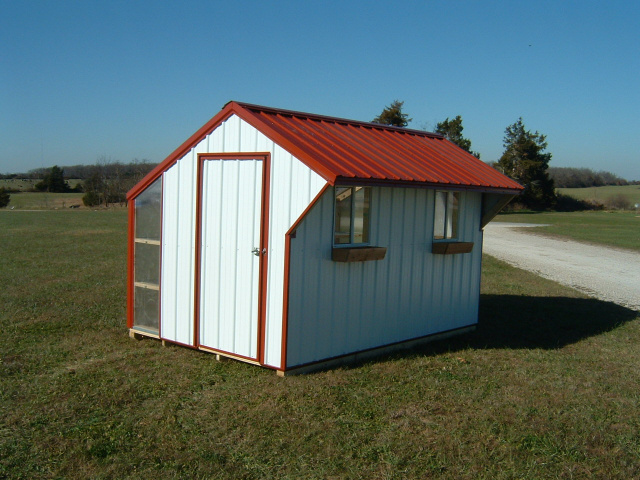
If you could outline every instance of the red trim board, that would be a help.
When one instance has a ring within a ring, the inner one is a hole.
[[[290,255],[291,241],[294,236],[295,232],[299,225],[309,212],[319,201],[331,185],[327,182],[289,229],[285,235],[285,245],[283,291],[283,313],[282,324],[281,347],[281,370],[286,370],[288,328],[289,306],[290,264]]]

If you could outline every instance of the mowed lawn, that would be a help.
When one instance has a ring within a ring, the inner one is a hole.
[[[163,347],[159,341],[129,339],[125,325],[126,210],[84,210],[35,212],[0,211],[0,478],[110,478],[173,479],[356,478],[371,479],[439,478],[457,479],[574,478],[640,478],[640,323],[637,312],[582,296],[569,289],[485,257],[479,327],[474,333],[358,365],[301,376],[280,378],[272,371],[232,361],[218,363],[214,356],[178,347]]]
[[[36,192],[20,192],[18,193],[11,193],[8,209],[25,210],[45,210],[83,207],[82,197],[84,193],[58,193]]]
[[[535,234],[541,233],[561,237],[566,237],[574,240],[640,251],[640,215],[634,212],[624,211],[584,211],[582,212],[537,212],[500,214],[492,221],[503,222],[532,223],[549,225],[535,228]]]

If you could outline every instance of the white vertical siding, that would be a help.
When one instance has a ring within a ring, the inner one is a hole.
[[[195,197],[197,190],[197,153],[258,152],[271,152],[270,216],[269,235],[267,301],[265,341],[265,364],[280,368],[281,352],[285,234],[325,184],[322,178],[286,151],[234,114],[196,145],[165,173],[165,186],[164,200],[166,207],[163,220],[163,235],[167,235],[167,242],[163,246],[163,260],[161,286],[162,292],[162,334],[164,338],[188,344],[192,342],[194,321],[193,309],[195,265]]]
[[[272,159],[269,241],[268,266],[267,317],[265,336],[266,351],[265,364],[279,367],[281,362],[281,352],[284,278],[285,244],[285,234],[327,182],[286,151],[275,144]]]
[[[194,332],[194,308],[195,252],[196,200],[194,187],[196,180],[196,166],[194,162],[180,161],[165,172],[163,178],[162,252],[161,279],[161,338],[193,346]]]
[[[230,160],[208,160],[204,162],[203,172],[202,224],[201,262],[200,341],[202,345],[251,358],[257,358],[258,338],[258,287],[260,259],[251,252],[260,245],[260,218],[262,191],[261,187],[263,166],[260,160]]]
[[[433,231],[434,190],[399,188],[373,188],[371,204],[371,233],[373,245],[388,247],[384,260],[349,263],[332,262],[331,257],[333,218],[333,189],[329,189],[301,223],[291,243],[287,367],[297,365],[470,325],[477,323],[481,253],[480,208],[480,193],[461,191],[461,200],[458,241],[474,241],[474,250],[469,254],[446,255],[431,255]]]

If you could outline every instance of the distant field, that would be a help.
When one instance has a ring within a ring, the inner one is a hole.
[[[640,251],[640,216],[633,212],[584,211],[586,212],[547,212],[525,213],[509,213],[498,215],[494,221],[526,223],[550,224],[551,226],[536,228],[536,232],[571,238],[575,240],[636,250]]]
[[[10,193],[10,202],[7,208],[21,210],[38,210],[61,209],[77,206],[83,207],[82,197],[83,193],[66,193],[25,192],[21,193]]]
[[[35,179],[0,179],[0,188],[4,187],[8,189],[21,191],[26,192],[34,189],[35,184],[41,180]],[[69,184],[70,188],[74,188],[78,183],[82,183],[84,181],[80,179],[68,179],[67,182]]]
[[[630,201],[632,205],[637,203],[640,204],[640,185],[629,185],[625,186],[610,186],[579,188],[558,188],[557,192],[582,200],[593,200],[605,204],[607,200],[618,195],[623,195]]]

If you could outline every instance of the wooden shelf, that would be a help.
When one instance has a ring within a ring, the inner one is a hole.
[[[355,262],[375,260],[380,260],[385,258],[387,247],[347,247],[345,248],[332,248],[332,260],[338,262]]]
[[[143,288],[153,290],[159,291],[159,285],[145,282],[134,282],[135,287]]]
[[[161,244],[162,243],[158,240],[147,239],[141,238],[136,238],[134,243],[148,244],[152,245],[156,245],[160,246]]]
[[[432,247],[432,254],[451,254],[468,253],[472,251],[474,243],[472,242],[443,241],[441,242],[433,242]]]

